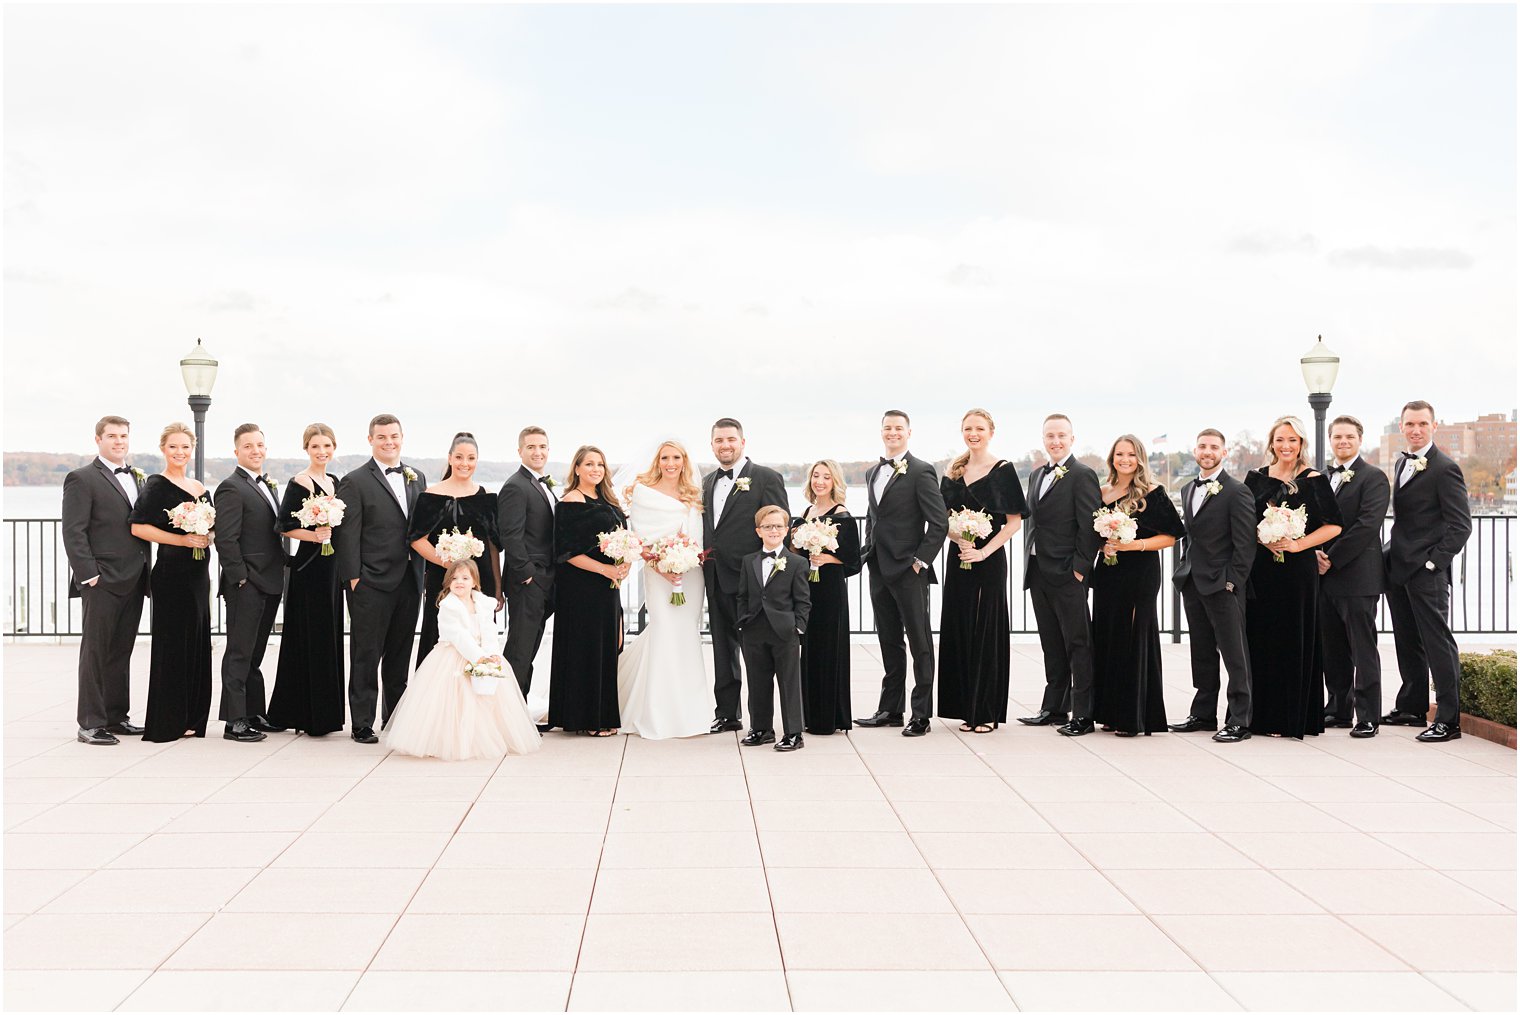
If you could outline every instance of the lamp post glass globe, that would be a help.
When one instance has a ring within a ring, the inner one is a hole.
[[[1324,344],[1322,336],[1317,336],[1316,344],[1300,359],[1302,375],[1309,393],[1308,400],[1313,410],[1315,419],[1315,456],[1316,468],[1322,471],[1325,467],[1325,418],[1332,398],[1331,393],[1338,374],[1340,358]]]
[[[197,339],[196,345],[180,362],[181,371],[188,395],[188,402],[193,414],[196,440],[194,465],[196,479],[204,483],[204,421],[211,402],[210,394],[215,382],[219,362],[206,351],[200,339]]]

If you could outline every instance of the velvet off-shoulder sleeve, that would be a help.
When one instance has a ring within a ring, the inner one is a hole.
[[[1304,476],[1297,480],[1307,508],[1308,521],[1305,532],[1311,532],[1324,525],[1344,525],[1328,476],[1322,475]]]
[[[619,510],[599,501],[582,502],[561,502],[555,511],[555,560],[564,563],[577,556],[585,554],[602,563],[613,563],[600,553],[597,537],[602,533],[626,526],[626,520]]]
[[[148,477],[141,488],[129,518],[129,523],[150,525],[165,531],[178,532],[169,522],[168,511],[183,502],[192,499],[184,491],[162,475],[155,474]]]
[[[1185,536],[1185,526],[1166,490],[1158,485],[1146,494],[1146,507],[1137,519],[1140,525],[1151,530],[1154,534],[1171,536],[1179,539]]]
[[[482,489],[475,494],[458,500],[462,523],[472,531],[475,536],[499,548],[501,546],[497,518],[498,494]]]
[[[861,569],[860,540],[858,522],[847,510],[841,509],[831,516],[838,528],[838,538],[839,547],[834,555],[840,559],[844,575],[848,577],[858,574]]]
[[[987,508],[990,513],[1000,515],[1015,515],[1022,518],[1028,517],[1028,509],[1024,490],[1015,467],[1011,463],[1003,462],[995,466],[989,474]]]
[[[439,534],[450,499],[442,495],[424,491],[420,494],[414,507],[406,539],[409,543],[421,538],[432,539]]]

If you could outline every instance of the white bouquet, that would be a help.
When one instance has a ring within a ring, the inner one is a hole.
[[[993,530],[991,516],[985,512],[964,508],[949,513],[949,528],[952,534],[961,539],[972,542],[990,536]],[[964,570],[971,570],[973,565],[970,561],[962,560],[959,567]]]
[[[810,557],[838,550],[838,525],[824,517],[806,521],[799,525],[793,533],[792,540],[793,546]],[[819,568],[813,567],[809,571],[808,580],[817,583],[820,579]]]
[[[619,528],[608,532],[600,533],[597,538],[599,551],[605,556],[619,564],[629,563],[642,557],[644,549],[642,541],[631,531],[625,528]],[[620,581],[614,579],[611,583],[612,589],[620,588]]]
[[[1258,524],[1257,531],[1259,541],[1268,545],[1286,539],[1299,539],[1305,535],[1307,522],[1307,511],[1305,506],[1290,508],[1283,504],[1269,504],[1264,511],[1262,521]],[[1273,551],[1274,562],[1285,563],[1285,555],[1279,551]]]
[[[465,663],[464,674],[469,677],[476,693],[484,695],[495,695],[498,686],[497,682],[507,676],[505,668],[501,662],[490,658]]]
[[[345,502],[335,496],[323,494],[313,494],[303,500],[301,508],[294,513],[294,517],[302,526],[314,528],[329,527],[337,527],[342,523],[346,507]],[[333,550],[330,538],[323,541],[321,547],[321,555],[333,555]]]
[[[1127,544],[1134,541],[1137,531],[1137,524],[1134,518],[1127,513],[1116,508],[1103,507],[1094,512],[1094,529],[1104,540]],[[1117,556],[1105,554],[1104,563],[1108,565],[1116,565],[1118,560]]]
[[[436,544],[437,554],[445,567],[457,561],[478,557],[484,553],[485,543],[474,536],[471,528],[462,533],[456,527],[453,532],[441,534]]]
[[[652,563],[660,572],[677,576],[670,601],[672,605],[684,605],[686,601],[680,576],[700,566],[709,554],[702,550],[694,539],[682,531],[653,541],[645,545],[644,559]]]
[[[216,513],[212,504],[201,500],[185,501],[170,509],[165,509],[171,525],[188,534],[207,536],[213,531]],[[198,547],[193,549],[192,558],[199,561],[206,558],[206,550]]]

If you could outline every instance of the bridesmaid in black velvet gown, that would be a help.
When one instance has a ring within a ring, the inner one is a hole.
[[[1323,732],[1324,681],[1317,659],[1317,605],[1319,576],[1314,548],[1340,534],[1342,521],[1328,477],[1313,470],[1308,459],[1308,442],[1302,421],[1288,415],[1274,422],[1269,432],[1268,467],[1248,473],[1244,480],[1255,496],[1258,520],[1269,503],[1306,508],[1305,537],[1257,547],[1247,596],[1246,625],[1252,677],[1252,733],[1300,738]],[[1284,562],[1274,560],[1274,550],[1283,553]]]
[[[477,561],[482,593],[497,600],[499,609],[506,604],[500,589],[500,549],[497,531],[497,495],[474,483],[472,478],[478,461],[478,447],[472,434],[461,432],[453,437],[442,479],[418,496],[408,534],[413,547],[425,560],[421,630],[418,636],[415,664],[419,664],[438,641],[438,602],[446,566],[436,552],[438,536],[455,531],[471,532],[486,545]]]
[[[284,620],[276,680],[267,711],[271,723],[318,737],[343,728],[345,717],[343,622],[342,600],[335,568],[336,555],[322,555],[323,542],[332,538],[332,529],[302,526],[296,518],[306,498],[319,494],[333,496],[339,476],[330,476],[325,469],[336,451],[335,434],[326,424],[313,423],[303,432],[303,445],[311,464],[287,483],[281,506],[283,536],[296,541],[297,550],[287,563],[290,571],[284,602]]]
[[[173,423],[162,432],[160,446],[167,464],[163,473],[146,479],[131,515],[132,535],[159,544],[150,578],[152,612],[150,678],[143,740],[151,742],[171,742],[185,736],[205,737],[211,701],[211,666],[209,552],[211,537],[189,534],[170,525],[167,511],[186,501],[212,501],[203,485],[185,474],[195,446],[193,431],[184,423]],[[194,559],[195,550],[203,551],[203,559]]]
[[[1103,506],[1122,509],[1136,520],[1137,530],[1133,542],[1106,544],[1091,570],[1094,680],[1094,722],[1124,738],[1167,731],[1162,682],[1162,663],[1157,600],[1162,581],[1161,552],[1184,534],[1183,523],[1166,490],[1151,477],[1145,448],[1137,437],[1127,434],[1116,439],[1107,457],[1108,477],[1103,493]],[[1114,564],[1104,563],[1104,553],[1112,557]]]
[[[622,643],[623,623],[620,595],[613,583],[627,578],[630,565],[615,563],[599,551],[598,535],[628,526],[626,516],[619,506],[609,478],[603,453],[589,444],[576,450],[566,484],[571,488],[561,499],[555,513],[556,602],[547,725],[582,734],[613,737],[621,725],[617,681],[617,662]]]
[[[1024,492],[1015,468],[1008,461],[993,459],[989,446],[996,427],[986,409],[971,409],[962,417],[961,430],[967,451],[952,462],[941,482],[941,493],[950,512],[968,508],[990,514],[994,530],[988,537],[968,542],[953,531],[948,535],[956,551],[946,555],[940,630],[938,716],[962,720],[961,732],[990,733],[1006,720],[1009,687],[1010,643],[1007,555],[1002,547],[1019,529],[1028,512]],[[970,562],[971,570],[962,569],[961,562]]]
[[[859,573],[861,567],[858,526],[845,507],[846,488],[840,466],[833,460],[820,460],[812,466],[805,495],[811,506],[802,516],[792,520],[793,529],[804,522],[822,518],[830,519],[837,527],[838,550],[820,554],[811,560],[819,572],[819,581],[810,584],[811,612],[801,647],[801,678],[805,732],[811,735],[829,735],[852,727],[850,685],[851,678],[847,578]]]

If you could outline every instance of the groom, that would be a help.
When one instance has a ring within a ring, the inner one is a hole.
[[[742,730],[739,616],[740,566],[746,556],[761,549],[762,543],[754,524],[757,510],[768,505],[790,511],[784,481],[779,473],[749,460],[745,453],[746,442],[741,422],[725,416],[711,425],[711,447],[720,467],[703,478],[703,546],[714,551],[703,566],[714,660],[715,719],[709,733]]]

